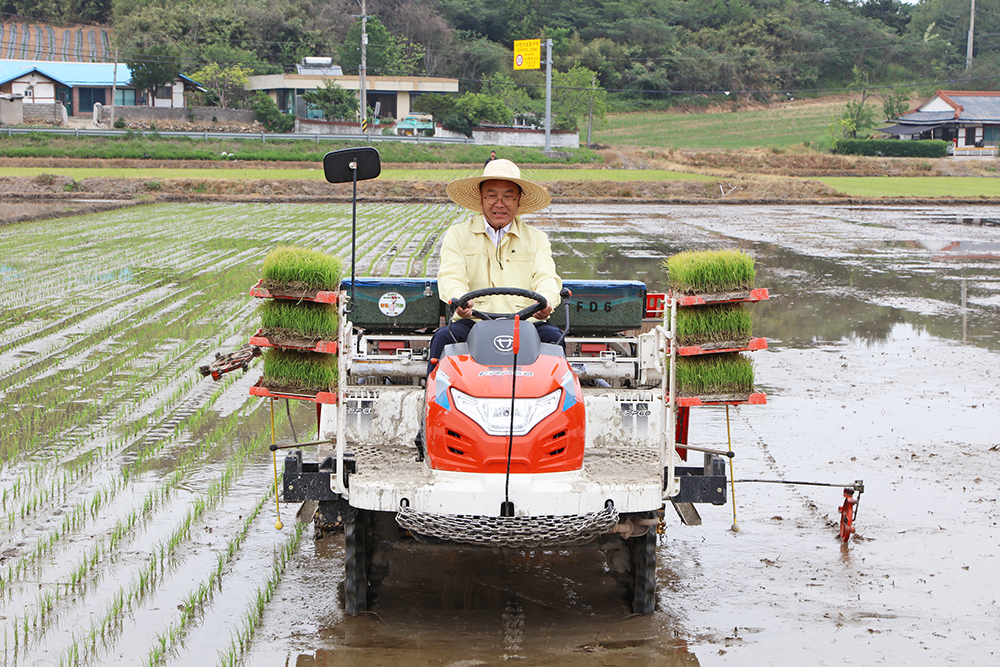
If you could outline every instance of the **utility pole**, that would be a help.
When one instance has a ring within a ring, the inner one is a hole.
[[[113,80],[110,111],[110,121],[109,128],[114,129],[115,111],[115,103],[117,83],[118,50],[116,46],[114,57]]]
[[[363,132],[367,130],[367,103],[366,80],[366,49],[368,40],[366,29],[367,18],[366,7],[366,0],[359,0],[362,12],[361,19],[362,30],[361,41],[361,59],[359,71],[360,99],[361,112],[360,116]]]
[[[591,147],[592,124],[594,96],[596,87],[596,73],[592,77],[592,86],[589,98],[588,125],[587,134],[587,141],[586,145],[589,150]]]
[[[970,69],[973,55],[974,18],[975,16],[975,0],[971,0],[970,23],[967,45],[967,51],[966,70]]]
[[[544,149],[547,153],[550,149],[551,117],[551,101],[552,79],[552,39],[546,39],[546,93],[545,116],[545,144]]]

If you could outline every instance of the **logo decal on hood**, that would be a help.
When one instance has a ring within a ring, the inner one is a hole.
[[[502,335],[494,338],[494,345],[497,350],[503,353],[508,353],[513,351],[513,335]]]

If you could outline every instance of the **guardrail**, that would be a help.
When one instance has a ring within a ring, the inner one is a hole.
[[[36,133],[42,133],[83,137],[118,137],[132,135],[183,138],[259,140],[263,142],[278,140],[288,140],[311,141],[318,143],[322,141],[346,141],[370,143],[375,142],[413,142],[418,143],[475,144],[474,139],[465,138],[384,135],[291,133],[251,133],[229,132],[196,132],[137,130],[63,128],[20,128],[8,127],[0,129],[0,134],[5,134],[9,136]]]
[[[994,157],[998,155],[998,147],[995,146],[985,147],[962,146],[964,147],[953,147],[950,151],[950,155],[957,157]]]

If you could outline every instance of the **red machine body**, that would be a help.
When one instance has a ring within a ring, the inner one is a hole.
[[[562,472],[582,469],[585,437],[585,408],[579,380],[568,364],[559,346],[539,344],[534,325],[521,322],[519,331],[525,365],[519,357],[514,376],[513,354],[506,354],[507,364],[495,364],[497,353],[484,364],[482,354],[476,354],[473,338],[470,334],[471,351],[444,356],[428,377],[426,401],[426,452],[431,469],[478,473],[506,473],[510,451],[510,474]],[[493,334],[505,325],[507,338],[514,339],[512,321],[503,322],[480,322],[474,328],[490,326],[488,335],[479,337],[490,344],[505,336]],[[514,405],[514,430],[511,438],[511,410]],[[512,388],[517,397],[512,402]]]

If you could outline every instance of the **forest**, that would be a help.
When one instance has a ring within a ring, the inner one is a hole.
[[[818,95],[849,88],[860,72],[870,85],[927,89],[995,89],[1000,73],[1000,0],[980,0],[976,5],[973,58],[966,62],[971,0],[921,0],[914,5],[888,0],[576,0],[366,0],[369,75],[427,75],[459,78],[463,93],[502,99],[508,109],[529,109],[544,93],[544,70],[513,71],[512,50],[514,39],[552,39],[554,68],[565,89],[599,89],[607,95],[600,102],[615,110],[661,108],[734,94],[769,99]],[[332,56],[348,75],[357,72],[360,61],[360,0],[2,0],[3,21],[42,21],[63,24],[95,24],[112,27],[121,58],[136,70],[148,70],[153,79],[181,72],[189,75],[211,65],[255,74],[291,70],[305,56]]]

